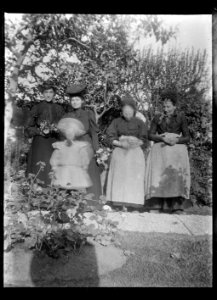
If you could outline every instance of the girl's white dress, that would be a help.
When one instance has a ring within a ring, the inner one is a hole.
[[[80,141],[74,141],[71,146],[67,146],[66,141],[60,141],[62,142],[57,142],[52,145],[55,149],[51,157],[50,162],[54,175],[52,180],[52,184],[66,189],[84,189],[92,186],[92,182],[88,173],[88,167],[91,160],[93,156],[93,150],[88,142]]]

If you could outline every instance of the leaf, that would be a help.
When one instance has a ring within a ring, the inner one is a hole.
[[[27,227],[28,222],[28,218],[27,217],[24,213],[18,212],[17,215],[18,215],[18,219],[17,219],[20,224],[20,222],[25,226],[23,227]]]
[[[96,213],[102,217],[107,217],[108,213],[105,211],[99,211]]]
[[[6,237],[8,238],[4,241],[4,251],[6,251],[6,252],[11,250],[12,248],[12,243],[10,237]]]
[[[107,239],[104,238],[100,240],[99,243],[104,246],[107,246],[111,244],[111,241]]]
[[[93,215],[88,219],[91,220],[98,220],[97,216],[95,214]]]
[[[29,249],[30,249],[34,248],[37,242],[37,237],[35,236],[30,236],[32,237],[25,238],[25,246]]]
[[[128,256],[135,255],[135,252],[129,250],[125,250],[124,253],[125,256]]]
[[[69,241],[74,242],[76,242],[76,239],[74,235],[68,235],[68,233],[66,237]]]
[[[110,226],[115,227],[117,227],[119,224],[119,222],[117,221],[110,221]]]
[[[101,201],[106,203],[107,201],[106,196],[102,195],[98,198],[101,200]]]
[[[37,165],[44,166],[47,164],[45,162],[39,161],[35,164]]]
[[[93,200],[94,194],[92,193],[88,193],[90,194],[85,195],[85,199],[88,200]]]

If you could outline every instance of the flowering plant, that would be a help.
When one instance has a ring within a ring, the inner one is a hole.
[[[56,125],[45,120],[41,122],[39,127],[42,134],[45,135],[46,135],[52,132],[57,132],[58,130],[57,126]]]
[[[108,165],[107,163],[112,151],[110,148],[106,147],[102,148],[101,148],[97,150],[95,155],[97,164],[100,166],[106,167],[104,168],[107,169]]]

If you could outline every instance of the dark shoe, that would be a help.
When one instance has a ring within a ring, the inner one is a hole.
[[[157,209],[152,209],[154,210],[149,210],[149,213],[153,213],[157,214],[161,213],[161,211]]]
[[[125,206],[123,206],[122,209],[123,212],[128,212],[128,208]]]
[[[84,208],[84,213],[87,212],[93,212],[94,210],[94,208],[90,206]]]
[[[182,210],[175,210],[171,212],[173,213],[172,214],[182,215],[186,215],[186,212]]]
[[[172,210],[170,209],[161,209],[161,213],[170,214],[172,213]]]

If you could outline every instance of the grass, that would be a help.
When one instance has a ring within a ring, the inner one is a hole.
[[[118,287],[212,287],[212,265],[211,240],[211,236],[192,236],[176,234],[125,232],[119,231],[116,238],[120,248],[124,250],[134,251],[134,255],[128,257],[127,261],[122,267],[102,276],[97,276],[97,270],[93,277],[85,278],[81,280],[60,280],[62,281],[53,280],[51,275],[49,282],[38,282],[39,286],[62,287],[95,287],[99,286]],[[208,215],[212,215],[212,207],[200,207],[196,205],[185,209],[187,214]],[[47,258],[41,259],[44,265],[51,263],[55,265],[57,263]],[[127,209],[132,212],[139,211],[144,211],[144,208],[137,208]],[[60,260],[58,264],[63,264]],[[10,284],[4,286],[14,286]],[[52,267],[50,267],[50,272],[52,271]]]
[[[115,240],[120,243],[119,246],[124,251],[128,250],[132,253],[127,259],[126,263],[120,268],[100,276],[97,271],[97,264],[92,276],[89,272],[84,277],[76,278],[67,262],[61,259],[55,260],[45,256],[36,258],[35,262],[31,262],[34,267],[34,272],[39,281],[34,281],[36,286],[53,287],[212,287],[212,241],[210,236],[191,236],[172,233],[167,234],[157,233],[144,233],[119,231]],[[94,266],[90,253],[89,262],[87,256],[84,263]],[[44,273],[47,273],[43,280],[42,279]],[[40,280],[39,272],[42,276]],[[7,286],[12,286],[9,282]],[[64,267],[68,265],[67,269]]]
[[[113,286],[128,286],[133,287],[137,286],[146,287],[208,287],[212,286],[212,266],[211,243],[211,238],[207,236],[205,237],[193,237],[177,234],[141,233],[125,232],[121,234],[120,233],[118,238],[121,243],[121,248],[130,250],[135,253],[120,270],[116,270],[109,274],[110,277],[104,278],[104,284],[102,280],[102,284],[108,285],[113,282]],[[173,258],[173,254],[177,255]]]

